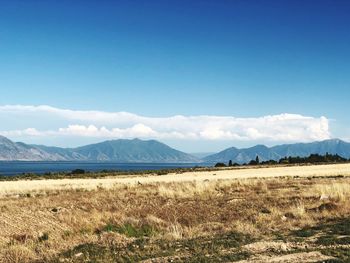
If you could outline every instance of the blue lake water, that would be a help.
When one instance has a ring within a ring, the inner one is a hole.
[[[209,166],[209,164],[200,163],[132,163],[92,162],[31,162],[9,161],[11,162],[2,161],[0,164],[0,175],[8,175],[6,176],[28,173],[42,174],[50,172],[69,172],[75,169],[82,169],[86,171],[95,172],[105,170],[131,171],[152,170],[170,169],[177,168],[188,168],[198,166]]]

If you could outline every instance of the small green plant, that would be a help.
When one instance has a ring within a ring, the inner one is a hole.
[[[107,225],[102,228],[99,232],[114,232],[122,234],[127,236],[128,237],[134,237],[138,238],[143,237],[149,237],[155,234],[156,230],[155,228],[147,224],[144,224],[139,227],[133,225],[129,223],[126,223],[122,225],[116,225],[109,223]]]
[[[42,233],[41,236],[40,234],[38,238],[39,242],[43,242],[48,240],[49,238],[49,236],[47,232],[44,232],[46,233]]]
[[[82,228],[79,230],[80,234],[85,235],[86,234],[88,234],[94,231],[90,231],[92,230],[88,228],[83,227],[85,228]]]
[[[71,231],[67,230],[66,229],[63,233],[63,237],[66,238],[72,236],[73,233]]]

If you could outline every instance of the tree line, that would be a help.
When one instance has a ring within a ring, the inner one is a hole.
[[[233,163],[231,159],[227,164],[222,162],[216,163],[215,167],[228,167],[236,166],[259,165],[266,165],[289,164],[309,164],[332,163],[341,163],[350,162],[350,159],[348,159],[344,158],[337,154],[331,154],[327,153],[324,155],[316,154],[312,154],[307,157],[302,157],[298,156],[294,157],[291,156],[282,158],[277,161],[276,160],[260,161],[260,160],[259,156],[256,156],[256,158],[247,163],[242,164],[234,163]]]

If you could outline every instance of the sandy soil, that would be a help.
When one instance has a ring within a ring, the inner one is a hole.
[[[275,177],[294,176],[308,177],[309,176],[338,176],[336,175],[350,176],[350,164],[336,164],[332,165],[322,165],[302,166],[280,167],[258,168],[224,169],[217,171],[189,172],[178,174],[172,173],[164,175],[136,176],[122,176],[107,178],[89,179],[63,179],[41,180],[32,180],[6,181],[0,182],[0,196],[27,193],[33,191],[60,190],[63,189],[85,189],[90,190],[98,187],[109,188],[122,184],[142,184],[162,182],[173,182],[196,181],[213,180],[236,179],[261,178]]]
[[[297,253],[280,256],[259,256],[255,258],[252,258],[248,260],[239,261],[238,263],[296,263],[305,262],[303,263],[310,262],[308,263],[315,262],[321,262],[332,259],[334,258],[327,256],[323,255],[319,252],[300,252],[302,253]]]

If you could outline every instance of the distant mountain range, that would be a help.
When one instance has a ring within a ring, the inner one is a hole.
[[[216,153],[214,152],[197,152],[193,153],[189,153],[192,155],[198,158],[199,159],[203,159],[205,157]]]
[[[350,143],[337,139],[327,140],[319,142],[307,143],[288,144],[271,147],[267,147],[263,145],[258,145],[250,148],[240,149],[233,147],[229,148],[218,153],[205,156],[198,154],[197,156],[185,153],[174,149],[162,143],[155,140],[142,140],[138,139],[128,140],[112,140],[76,148],[67,148],[51,147],[40,145],[30,145],[19,142],[14,142],[0,135],[0,161],[83,161],[106,162],[161,163],[191,163],[202,162],[211,163],[232,161],[240,164],[249,162],[259,156],[260,161],[274,160],[278,160],[284,157],[295,156],[306,157],[312,154],[338,154],[345,158],[350,158]]]
[[[157,163],[182,163],[199,162],[199,159],[191,155],[174,149],[164,144],[154,140],[145,141],[137,139],[129,140],[112,140],[76,148],[67,148],[51,147],[39,145],[29,145],[22,143],[16,143],[0,135],[0,160],[7,161],[12,161],[16,160],[21,161],[87,161],[110,162],[143,162],[148,163],[152,162]]]
[[[261,161],[273,160],[278,160],[284,157],[294,156],[306,157],[312,154],[317,154],[324,155],[328,152],[330,154],[337,154],[345,158],[350,159],[350,143],[348,143],[338,139],[327,140],[318,142],[289,144],[280,145],[272,147],[267,147],[263,145],[258,145],[250,148],[240,149],[233,147],[227,149],[215,154],[206,157],[201,160],[211,163],[232,161],[240,164],[249,162],[254,159],[258,156]]]

